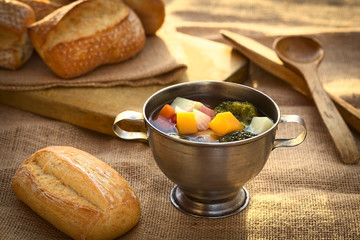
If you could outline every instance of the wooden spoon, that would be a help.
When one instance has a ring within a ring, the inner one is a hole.
[[[231,46],[257,65],[268,72],[291,85],[295,90],[312,99],[312,95],[302,75],[297,72],[299,71],[294,71],[286,66],[277,55],[274,50],[253,39],[240,34],[225,30],[221,30],[220,32],[224,38]],[[339,111],[346,123],[360,134],[360,111],[352,105],[341,98],[328,91],[326,92],[330,97]]]
[[[274,43],[274,49],[281,60],[291,68],[301,73],[305,80],[313,97],[313,99],[324,122],[327,127],[339,153],[343,162],[346,163],[356,163],[359,161],[360,155],[355,141],[351,133],[346,124],[328,95],[325,91],[320,81],[317,73],[317,69],[322,60],[324,55],[324,51],[319,42],[312,38],[300,36],[278,37]]]

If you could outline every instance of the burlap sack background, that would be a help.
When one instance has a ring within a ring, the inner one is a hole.
[[[345,165],[341,163],[329,134],[312,102],[293,90],[286,84],[252,64],[251,77],[244,84],[256,87],[274,99],[279,106],[282,114],[298,114],[304,118],[308,129],[308,135],[304,143],[294,148],[280,148],[273,151],[261,173],[245,185],[250,195],[250,202],[245,210],[234,216],[222,219],[211,219],[197,218],[181,213],[171,205],[169,195],[173,185],[158,169],[146,144],[121,140],[5,106],[0,104],[0,162],[0,239],[69,239],[39,217],[16,198],[10,188],[11,178],[19,164],[38,149],[50,145],[69,145],[87,151],[106,162],[122,174],[134,188],[139,196],[142,208],[142,216],[137,226],[121,239],[360,239],[360,165]],[[356,1],[337,2],[328,0],[317,4],[312,1],[292,2],[269,1],[265,0],[250,2],[244,0],[236,1],[168,1],[168,21],[177,26],[178,30],[212,39],[218,38],[218,29],[222,26],[261,39],[265,35],[318,30],[329,30],[333,31],[358,29],[360,4]],[[339,57],[340,64],[331,71],[331,76],[338,71],[352,77],[357,82],[360,78],[349,66],[358,63],[347,56],[358,56],[359,49],[353,49]],[[293,136],[299,133],[298,126],[279,125],[278,138]],[[350,96],[359,89],[356,84],[353,89],[346,89]],[[354,132],[358,144],[360,145],[360,135]]]

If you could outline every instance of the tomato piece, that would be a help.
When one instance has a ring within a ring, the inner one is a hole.
[[[177,114],[176,113],[171,117],[171,121],[176,124],[177,122]]]

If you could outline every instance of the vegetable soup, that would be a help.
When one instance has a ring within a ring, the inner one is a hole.
[[[249,102],[243,102],[235,100],[222,99],[205,96],[196,97],[176,97],[173,101],[161,106],[151,114],[150,123],[163,132],[177,138],[199,142],[227,142],[238,141],[253,137],[266,131],[274,125],[273,120],[268,117],[259,109]]]

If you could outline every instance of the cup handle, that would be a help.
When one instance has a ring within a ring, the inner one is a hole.
[[[133,111],[125,111],[123,112],[122,112],[117,115],[113,124],[113,130],[116,135],[120,138],[126,140],[130,140],[147,141],[147,137],[145,123],[144,118],[142,113]]]
[[[307,134],[307,131],[306,126],[304,120],[300,116],[296,115],[282,115],[280,118],[280,123],[290,123],[288,122],[298,123],[302,125],[303,126],[303,130],[297,137],[288,139],[275,139],[274,142],[273,149],[280,147],[293,147],[298,145],[302,143],[304,140]]]

